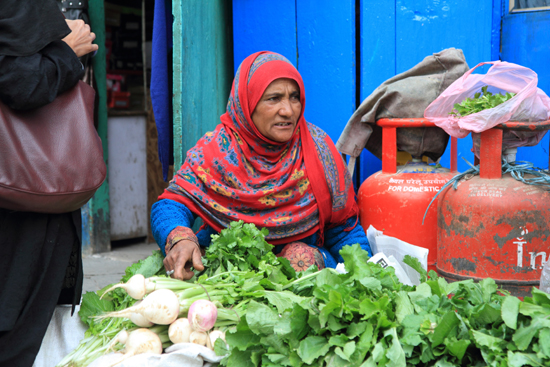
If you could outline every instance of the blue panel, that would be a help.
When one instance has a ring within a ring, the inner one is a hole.
[[[503,19],[502,32],[502,60],[518,64],[530,68],[538,74],[538,87],[547,93],[550,93],[550,70],[548,67],[548,61],[550,58],[550,11],[533,11],[517,13],[508,13],[508,2],[506,2],[506,13]],[[543,168],[548,168],[549,138],[547,134],[543,140],[535,147],[522,147],[518,149],[517,160],[523,160],[531,162],[536,166]]]
[[[246,57],[255,52],[266,50],[276,52],[283,55],[296,65],[297,57],[296,34],[296,7],[295,0],[260,1],[252,0],[233,0],[233,26],[234,48],[234,65],[235,71]]]
[[[382,83],[396,74],[395,32],[396,28],[395,21],[396,7],[395,0],[360,0],[360,60],[361,65],[360,80],[360,103],[367,97]],[[361,182],[369,176],[381,169],[381,161],[367,150],[363,150],[361,155],[360,174]]]
[[[304,80],[307,101],[304,115],[306,119],[320,127],[329,134],[333,141],[337,141],[348,120],[355,110],[356,105],[355,2],[355,0],[341,0],[336,2],[332,0],[297,1],[298,59],[298,68]]]
[[[397,74],[408,70],[429,55],[451,47],[462,49],[467,62],[470,68],[483,61],[490,61],[493,20],[493,0],[486,0],[473,2],[457,0],[444,1],[438,0],[397,0],[396,12],[396,46]]]
[[[395,31],[395,0],[361,0],[360,33],[361,83],[360,95],[361,101],[367,97],[381,84],[386,80],[396,75]]]
[[[500,0],[486,0],[473,2],[457,0],[446,1],[434,0],[397,0],[396,13],[396,72],[401,73],[411,68],[429,55],[451,47],[462,49],[468,65],[472,67],[483,61],[489,61],[496,55],[495,50],[498,46],[495,34],[494,28],[499,26],[498,17],[495,12],[493,5],[500,7]],[[474,156],[471,152],[472,142],[470,136],[458,141],[458,170],[463,171],[469,168],[461,156],[473,163]],[[450,156],[450,143],[446,152],[441,159],[442,165],[448,167]]]

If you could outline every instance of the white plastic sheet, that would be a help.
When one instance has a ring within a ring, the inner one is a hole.
[[[211,350],[205,347],[199,345],[188,343],[175,344],[166,349],[165,353],[158,355],[149,353],[134,356],[123,361],[123,362],[115,365],[118,367],[209,367],[218,362],[223,358],[218,356]],[[120,353],[111,353],[93,362],[89,367],[104,367],[109,366],[121,358]]]
[[[427,271],[427,261],[429,249],[407,243],[397,238],[384,235],[383,232],[376,230],[371,224],[367,231],[367,237],[373,253],[373,256],[379,253],[383,253],[391,263],[391,256],[399,264],[409,279],[413,286],[420,284],[420,276],[416,271],[403,262],[404,257],[408,255],[415,257],[419,260],[423,268]]]
[[[75,349],[83,338],[87,327],[78,316],[78,305],[73,316],[71,318],[71,306],[60,305],[56,307],[33,367],[52,367],[56,365],[67,355]],[[165,353],[161,355],[145,354],[132,357],[117,365],[117,367],[207,367],[220,361],[224,357],[219,357],[211,350],[205,347],[189,343],[174,344],[166,349]],[[88,367],[102,367],[111,365],[117,357],[115,353],[111,353],[100,360],[95,362]],[[106,363],[110,359],[112,363]]]

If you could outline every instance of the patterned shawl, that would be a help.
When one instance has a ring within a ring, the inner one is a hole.
[[[227,227],[230,222],[241,220],[269,230],[268,241],[273,244],[284,244],[304,238],[319,230],[321,242],[325,227],[343,224],[348,218],[357,215],[358,211],[350,176],[342,158],[327,134],[314,125],[307,122],[303,116],[305,105],[305,93],[302,78],[294,66],[285,58],[278,54],[264,51],[250,55],[241,64],[234,79],[226,113],[221,116],[221,122],[213,132],[206,133],[187,154],[186,160],[159,199],[170,199],[184,204],[217,231]],[[302,111],[292,138],[288,142],[280,143],[269,140],[259,133],[251,118],[253,112],[264,91],[271,82],[280,78],[294,79],[299,86]]]

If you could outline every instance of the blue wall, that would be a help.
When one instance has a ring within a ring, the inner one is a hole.
[[[277,52],[288,58],[299,70],[304,81],[306,96],[306,106],[304,114],[307,120],[317,125],[327,132],[332,139],[336,141],[356,106],[355,6],[353,1],[305,1],[285,0],[270,2],[247,0],[234,0],[233,5],[234,45],[234,63],[236,71],[243,59],[256,51],[267,50]]]
[[[304,78],[307,100],[305,115],[307,119],[324,129],[334,141],[338,139],[347,121],[357,106],[378,86],[387,79],[412,67],[425,57],[446,48],[455,47],[463,50],[468,65],[472,67],[483,61],[497,60],[499,56],[502,13],[506,0],[341,0],[284,0],[273,2],[246,0],[233,0],[234,54],[235,69],[250,53],[262,50],[272,50],[283,54],[295,64]],[[365,150],[361,156],[360,173],[361,181],[381,168],[381,161]],[[468,137],[458,141],[458,154],[473,163],[472,140]],[[533,45],[526,44],[533,33],[524,23],[522,38],[524,44],[519,43],[520,50],[513,50],[510,54],[523,53]],[[542,61],[549,59],[550,51],[546,57],[536,56],[538,63],[532,63],[536,72],[550,73],[550,69],[542,68]],[[538,154],[536,159],[530,159],[534,164],[548,166],[547,155],[539,160]],[[545,32],[545,44],[538,44],[548,50],[550,32]],[[440,162],[448,167],[449,158],[449,148]],[[465,170],[469,168],[463,160],[459,159],[459,170]],[[508,31],[505,22],[503,36]],[[550,74],[545,79],[550,85]]]

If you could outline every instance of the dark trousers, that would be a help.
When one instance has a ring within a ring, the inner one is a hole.
[[[80,211],[62,214],[50,214],[15,212],[0,208],[0,367],[31,367],[40,348],[41,343],[60,296],[72,287],[70,299],[80,298],[82,271],[80,251]],[[74,259],[76,249],[78,258]],[[78,296],[73,290],[78,289]]]

